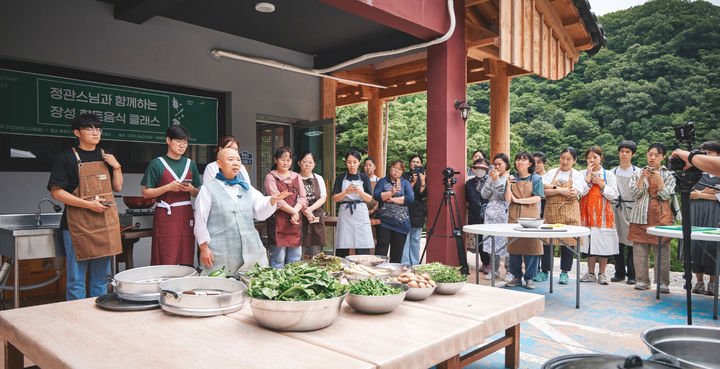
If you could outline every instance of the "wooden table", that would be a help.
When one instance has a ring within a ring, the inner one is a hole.
[[[22,368],[24,355],[43,369],[64,368],[208,367],[271,368],[425,368],[437,364],[439,368],[458,368],[506,346],[506,366],[516,368],[519,362],[519,323],[544,311],[544,296],[469,284],[457,294],[450,296],[434,295],[421,302],[405,302],[392,313],[379,315],[359,314],[343,303],[339,317],[330,327],[312,332],[276,332],[262,328],[256,322],[248,305],[236,313],[208,318],[192,318],[175,316],[156,310],[133,312],[109,312],[96,307],[93,298],[4,311],[0,312],[0,335],[4,340],[6,369]],[[468,355],[460,356],[462,352],[480,346],[489,335],[506,330],[505,337]]]

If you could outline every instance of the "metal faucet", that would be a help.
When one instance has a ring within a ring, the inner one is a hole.
[[[43,202],[47,202],[51,204],[52,204],[54,212],[58,212],[62,211],[62,209],[59,205],[52,201],[48,198],[43,198],[38,204],[36,213],[35,214],[36,227],[37,225],[38,227],[42,225],[41,216],[41,206]]]

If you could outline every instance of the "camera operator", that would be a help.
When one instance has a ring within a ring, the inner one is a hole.
[[[410,170],[402,176],[409,181],[413,189],[414,197],[414,201],[409,204],[409,213],[411,229],[407,236],[404,246],[401,260],[402,264],[413,265],[419,264],[421,231],[424,225],[427,214],[427,209],[423,199],[427,196],[425,168],[424,169],[422,159],[419,155],[415,154],[410,157]]]
[[[697,155],[699,151],[690,152],[685,150],[677,149],[671,153],[671,157],[678,157],[685,161],[684,169],[686,170],[694,166],[702,171],[715,176],[720,176],[720,156]]]

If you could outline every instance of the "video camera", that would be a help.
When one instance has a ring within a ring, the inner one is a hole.
[[[453,185],[457,183],[457,179],[455,178],[455,174],[460,174],[460,172],[456,171],[452,168],[450,167],[446,167],[442,172],[443,178],[443,182],[445,186],[446,190],[451,190],[453,186]]]
[[[692,150],[692,146],[695,140],[695,135],[694,122],[691,121],[686,124],[674,128],[676,140],[680,143],[687,145],[688,151],[696,152],[695,154],[705,155],[706,153],[700,150]],[[685,172],[684,168],[686,163],[683,159],[677,156],[672,156],[669,161],[669,165],[670,169],[676,172]],[[694,167],[690,167],[687,171],[700,171]]]

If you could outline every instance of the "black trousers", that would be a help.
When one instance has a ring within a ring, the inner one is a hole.
[[[573,262],[574,262],[575,254],[571,248],[562,246],[561,249],[561,272],[568,272],[572,270]]]
[[[620,243],[619,246],[619,253],[615,256],[614,254],[615,272],[614,278],[622,278],[635,279],[635,272],[633,258],[633,247]]]
[[[351,249],[336,249],[335,252],[335,256],[341,257],[345,257],[348,256]],[[355,255],[369,255],[370,253],[370,249],[354,249],[355,251]]]
[[[388,248],[390,248],[390,263],[400,263],[402,258],[403,250],[407,235],[399,232],[393,231],[380,225],[377,229],[377,244],[375,250],[375,255],[383,256],[387,256],[388,252]]]
[[[481,251],[480,257],[482,265],[490,265],[491,258],[490,254],[484,251]],[[482,247],[482,244],[480,244],[480,247]]]
[[[541,258],[540,268],[542,272],[548,274],[552,265],[553,260],[551,259],[554,257],[553,248],[549,243],[543,243],[543,254]]]

